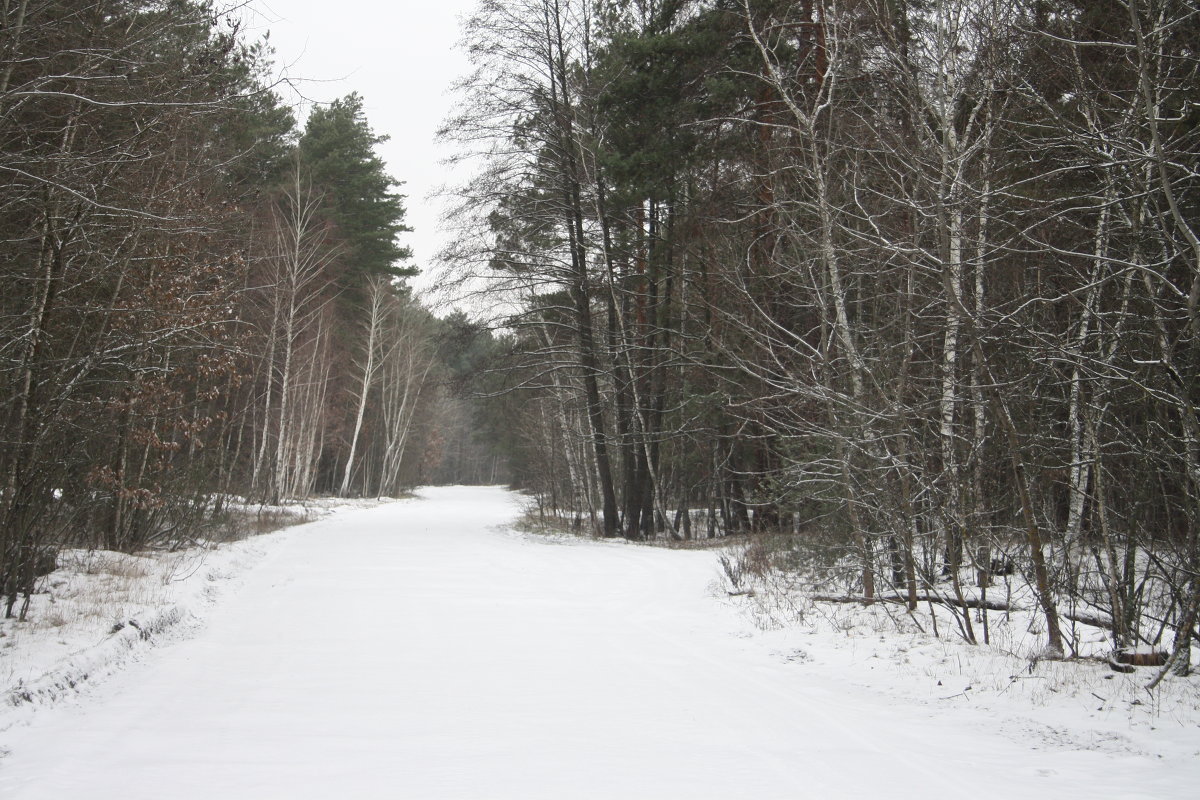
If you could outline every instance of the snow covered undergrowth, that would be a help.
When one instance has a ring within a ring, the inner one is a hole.
[[[42,579],[39,592],[33,596],[25,622],[11,619],[0,622],[0,682],[4,708],[0,713],[0,730],[13,723],[12,707],[50,705],[80,690],[84,685],[111,673],[147,646],[176,633],[175,628],[197,624],[204,606],[214,601],[226,579],[252,563],[262,552],[262,546],[249,541],[207,551],[198,548],[178,553],[136,556],[104,551],[67,550],[60,553],[58,570]]]
[[[878,604],[870,607],[799,600],[785,612],[759,595],[743,595],[732,599],[760,629],[753,637],[796,668],[799,680],[808,674],[843,683],[849,691],[866,690],[938,710],[966,710],[981,723],[1039,748],[1137,754],[1186,762],[1200,762],[1200,677],[1168,678],[1152,691],[1146,688],[1158,669],[1142,668],[1128,674],[1114,672],[1104,661],[1087,659],[1061,661],[1032,658],[1043,642],[1034,614],[989,612],[990,644],[969,645],[958,635],[949,611],[922,605],[911,617],[901,606]],[[1098,631],[1081,631],[1081,635],[1098,639],[1091,643],[1103,648]],[[939,618],[939,635],[933,634],[933,616]]]
[[[1200,779],[1200,739],[1193,707],[1146,701],[1147,708],[1118,703],[1113,689],[1105,712],[1074,675],[1094,665],[1031,663],[914,631],[897,633],[883,610],[833,605],[766,632],[753,625],[753,598],[729,598],[713,551],[683,551],[519,533],[502,527],[520,512],[516,498],[502,490],[458,487],[426,490],[424,498],[343,515],[257,540],[267,551],[218,602],[205,607],[206,624],[195,635],[149,651],[81,698],[8,728],[2,739],[11,753],[0,760],[0,796],[8,798],[330,798],[789,798],[1066,797],[1191,798]],[[1126,675],[1106,679],[1097,666],[1098,686],[1135,686]]]
[[[844,683],[851,690],[867,690],[939,710],[965,709],[997,730],[1042,748],[1133,754],[1200,764],[1200,672],[1186,678],[1169,676],[1153,690],[1146,688],[1159,672],[1157,667],[1136,668],[1126,674],[1114,671],[1108,663],[1113,644],[1108,630],[1063,617],[1063,634],[1075,656],[1064,660],[1042,659],[1046,644],[1045,622],[1029,587],[1001,575],[989,591],[991,600],[1001,600],[1011,611],[972,609],[968,614],[977,645],[968,644],[959,614],[942,605],[922,601],[911,615],[902,604],[878,602],[872,605],[814,600],[823,594],[808,576],[773,570],[738,571],[736,566],[746,563],[745,545],[735,545],[724,559],[721,588],[757,630],[754,637],[802,673]],[[968,600],[980,598],[977,586],[963,586]],[[1200,663],[1200,656],[1193,647],[1193,663]],[[1061,610],[1074,610],[1064,601]]]
[[[211,608],[229,587],[238,585],[241,575],[284,539],[278,534],[222,544],[204,544],[176,551],[149,551],[139,554],[71,549],[59,551],[57,570],[41,578],[23,619],[0,619],[0,733],[38,710],[68,699],[135,660],[153,646],[194,634]],[[319,499],[307,503],[265,507],[242,503],[251,514],[298,521],[318,519],[342,510],[377,505],[378,501]]]

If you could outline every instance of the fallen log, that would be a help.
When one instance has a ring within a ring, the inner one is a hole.
[[[1037,609],[1017,607],[998,601],[985,601],[975,598],[969,598],[962,602],[954,598],[936,595],[923,594],[915,596],[916,602],[933,603],[950,606],[999,611],[1012,613],[1019,612],[1036,613]],[[860,596],[812,595],[811,599],[818,602],[853,603],[883,602],[901,604],[907,604],[910,599],[906,596],[892,595],[876,596],[870,599]],[[1110,630],[1112,629],[1111,619],[1096,616],[1059,611],[1060,616],[1076,622]]]
[[[859,603],[868,604],[872,602],[881,602],[903,604],[907,604],[910,598],[906,596],[877,596],[868,599],[862,596],[848,596],[812,595],[811,600],[821,602],[846,603]],[[992,601],[984,602],[973,598],[965,600],[965,605],[970,608],[985,608],[989,610],[1006,611],[1027,610],[1012,608],[1002,603]],[[917,595],[914,599],[918,602],[931,602],[945,605],[962,606],[956,599],[932,595]]]
[[[1149,651],[1124,649],[1115,651],[1114,658],[1117,663],[1133,667],[1146,666],[1153,666],[1158,667],[1166,664],[1170,654],[1167,650],[1157,649]]]

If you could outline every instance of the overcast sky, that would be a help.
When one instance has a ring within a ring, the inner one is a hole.
[[[401,191],[407,195],[407,224],[415,230],[403,239],[413,250],[415,265],[425,270],[440,248],[445,235],[439,229],[440,205],[427,196],[445,181],[438,162],[447,152],[434,144],[435,130],[448,113],[452,100],[447,87],[469,69],[464,54],[455,47],[460,36],[458,18],[473,9],[476,0],[394,0],[385,3],[378,0],[252,0],[247,33],[254,38],[270,30],[270,43],[276,50],[277,69],[295,82],[306,99],[324,103],[356,91],[363,96],[368,119],[376,134],[392,137],[378,149],[393,176],[404,183]]]

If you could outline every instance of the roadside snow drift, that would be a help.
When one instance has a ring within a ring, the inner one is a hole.
[[[1020,733],[1020,724],[991,712],[894,699],[765,643],[730,604],[717,601],[715,554],[521,535],[504,529],[520,512],[518,498],[498,488],[425,489],[420,499],[352,512],[265,538],[267,553],[234,594],[223,599],[194,638],[162,646],[72,703],[41,712],[6,732],[0,768],[0,798],[204,798],[670,798],[1189,797],[1200,782],[1200,758],[1195,756],[1195,722],[1173,722],[1182,737],[1166,758],[1134,747],[1087,748]]]

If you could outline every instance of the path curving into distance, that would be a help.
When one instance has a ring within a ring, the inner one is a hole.
[[[549,799],[852,798],[1156,796],[1153,761],[1132,757],[1117,776],[1103,754],[1040,751],[945,713],[817,680],[757,645],[733,611],[715,598],[710,585],[717,576],[714,554],[518,535],[502,527],[519,513],[518,498],[499,488],[454,487],[421,490],[421,498],[352,512],[279,534],[269,554],[213,612],[198,636],[156,650],[73,705],[37,713],[31,725],[7,731],[0,767],[0,798],[154,800],[305,798],[544,798]]]

